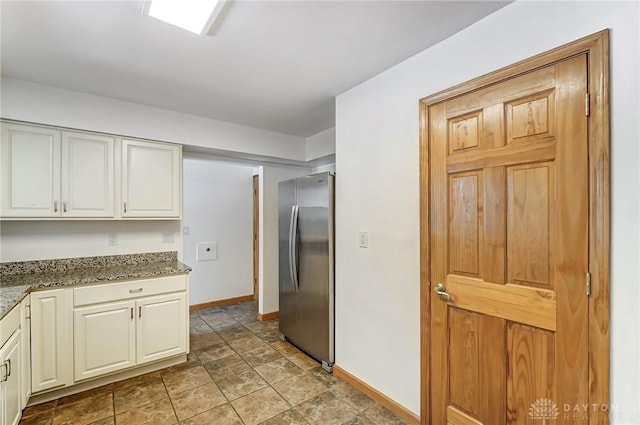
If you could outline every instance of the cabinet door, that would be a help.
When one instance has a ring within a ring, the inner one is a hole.
[[[21,325],[21,351],[22,355],[21,364],[21,409],[25,408],[31,395],[31,367],[30,363],[31,355],[31,330],[30,307],[30,296],[28,296],[20,303]]]
[[[21,366],[20,337],[20,331],[18,329],[0,350],[0,399],[2,424],[11,425],[17,425],[20,419],[22,410],[21,405],[21,383],[20,370]]]
[[[160,217],[180,218],[181,210],[181,146],[167,144],[137,141],[122,140],[122,217],[145,217],[149,218]]]
[[[114,217],[114,142],[113,138],[97,135],[69,132],[62,132],[62,172],[61,176],[62,186],[61,202],[62,200],[62,217]]]
[[[69,385],[73,382],[72,365],[73,345],[73,314],[72,297],[73,293],[71,289],[58,289],[30,293],[31,301],[31,333],[32,389],[33,393],[58,387]]]
[[[151,297],[136,301],[138,318],[137,323],[137,363],[141,364],[187,352],[188,340],[188,327],[187,320],[188,312],[186,304],[186,292],[176,293]]]
[[[92,307],[76,308],[74,312],[74,375],[76,381],[102,375],[136,365],[135,364],[136,332],[134,312],[135,306],[135,301],[125,301],[97,305]]]
[[[60,132],[52,129],[3,123],[0,156],[1,172],[0,181],[1,196],[0,209],[2,217],[54,217],[60,215]]]

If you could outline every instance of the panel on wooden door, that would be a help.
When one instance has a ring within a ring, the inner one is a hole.
[[[432,343],[431,366],[432,424],[481,425],[564,423],[562,407],[588,401],[587,302],[584,279],[588,268],[588,228],[587,121],[585,103],[587,76],[585,54],[428,107],[431,196],[431,283],[447,293],[431,296]],[[572,417],[570,424],[586,424],[589,420]]]

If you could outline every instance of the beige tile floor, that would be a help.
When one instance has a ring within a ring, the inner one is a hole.
[[[191,350],[186,363],[25,409],[21,425],[108,425],[119,424],[250,425],[385,425],[406,424],[392,413],[340,379],[324,372],[316,362],[290,344],[279,340],[278,320],[256,321],[256,303],[249,302],[191,312],[190,319]]]

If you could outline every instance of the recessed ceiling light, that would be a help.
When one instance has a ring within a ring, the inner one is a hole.
[[[209,29],[222,8],[224,1],[216,0],[149,0],[145,2],[144,11],[150,16],[176,26],[197,34],[205,34]]]

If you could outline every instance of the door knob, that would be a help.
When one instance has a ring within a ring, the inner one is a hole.
[[[446,292],[446,288],[445,287],[442,283],[437,283],[434,288],[434,292],[444,301],[449,302],[452,300],[451,296]]]

